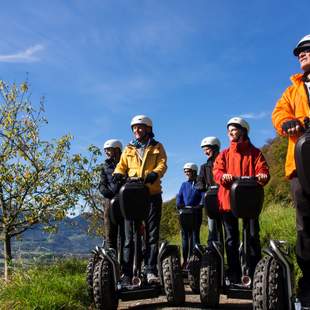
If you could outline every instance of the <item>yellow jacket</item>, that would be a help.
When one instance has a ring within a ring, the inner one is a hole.
[[[113,173],[118,173],[132,177],[140,177],[145,178],[148,173],[155,172],[158,174],[158,177],[153,184],[146,184],[149,188],[151,195],[157,194],[162,192],[160,178],[162,178],[167,169],[167,158],[166,153],[162,144],[154,140],[152,140],[145,150],[144,155],[142,161],[138,154],[135,146],[128,144],[122,153],[120,160],[115,169]]]
[[[285,135],[282,131],[282,124],[286,121],[293,119],[297,119],[303,124],[304,117],[310,116],[309,102],[308,95],[304,83],[302,79],[303,75],[301,74],[296,74],[291,77],[292,85],[287,88],[280,99],[277,102],[272,114],[272,121],[275,128],[280,135]],[[289,136],[289,139],[287,153],[285,167],[285,173],[286,177],[290,178],[296,169],[294,156],[294,152],[295,144],[299,136]]]

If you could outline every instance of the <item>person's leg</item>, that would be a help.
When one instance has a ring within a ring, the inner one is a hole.
[[[125,219],[124,221],[125,231],[125,239],[123,251],[123,263],[122,270],[124,274],[125,275],[131,278],[133,270],[132,269],[133,264],[134,246],[134,242],[133,237],[134,229],[133,222]]]
[[[238,219],[230,212],[224,212],[222,216],[223,218],[223,222],[225,233],[225,244],[227,260],[228,268],[228,276],[232,282],[239,282],[241,275],[241,270],[239,256],[239,238]]]
[[[253,219],[249,220],[249,226],[250,231],[249,236],[250,240],[249,241],[249,246],[250,254],[249,252],[250,257],[249,261],[250,265],[249,275],[253,280],[253,277],[255,270],[257,264],[262,257],[261,250],[260,237],[259,233],[260,229],[259,224],[259,220],[257,219]]]
[[[195,229],[193,231],[193,246],[201,244],[200,243],[200,230],[202,222],[202,210],[197,210],[196,213],[195,225]]]
[[[146,220],[145,232],[146,238],[146,249],[147,269],[147,273],[152,273],[157,274],[157,262],[158,252],[159,234],[161,215],[162,203],[162,199],[161,194],[151,196],[151,202],[150,211]]]
[[[302,272],[302,277],[299,281],[299,290],[298,294],[300,298],[304,305],[310,306],[310,196],[304,193],[302,189],[301,185],[297,177],[293,177],[291,180],[291,189],[295,207],[296,209],[296,221],[297,233],[296,250],[297,262]]]
[[[117,238],[118,228],[111,220],[110,215],[110,211],[111,205],[110,201],[106,199],[105,201],[104,220],[105,232],[106,240],[106,244],[108,248],[114,248],[116,251],[117,249]]]
[[[189,232],[183,228],[181,228],[182,244],[182,249],[183,265],[181,266],[185,265],[188,259],[189,245]]]

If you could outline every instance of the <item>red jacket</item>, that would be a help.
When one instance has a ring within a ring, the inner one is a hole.
[[[219,205],[222,212],[230,211],[230,188],[233,183],[225,183],[222,179],[223,174],[228,173],[235,177],[246,176],[255,176],[260,173],[268,174],[267,180],[264,185],[268,182],[270,177],[268,165],[261,151],[252,145],[249,140],[241,142],[231,142],[230,147],[224,150],[218,155],[214,164],[213,173],[215,181],[220,185],[218,195]]]

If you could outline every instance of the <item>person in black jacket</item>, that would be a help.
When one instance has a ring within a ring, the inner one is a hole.
[[[201,165],[199,173],[197,185],[197,189],[204,192],[208,190],[208,187],[216,184],[213,178],[213,165],[216,158],[219,153],[220,149],[220,142],[218,138],[212,136],[206,137],[201,141],[201,147],[204,153],[208,158],[207,162]],[[215,220],[208,218],[208,243],[214,241],[218,241],[217,238],[218,234],[215,225]],[[221,223],[216,223],[219,229],[221,227]]]
[[[111,199],[117,194],[119,187],[112,179],[112,174],[118,162],[119,162],[122,150],[122,146],[121,142],[115,139],[110,139],[105,142],[103,147],[106,157],[107,157],[102,166],[100,178],[99,189],[100,193],[104,196],[105,200],[104,211],[104,222],[106,241],[107,246],[111,248],[117,249],[117,244],[118,232],[121,240],[121,245],[124,241],[124,231],[123,224],[118,225],[112,222],[109,215],[109,209],[111,206]]]

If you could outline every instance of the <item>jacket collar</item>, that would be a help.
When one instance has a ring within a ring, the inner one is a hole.
[[[235,152],[242,153],[240,152],[244,152],[250,149],[251,144],[249,140],[244,140],[246,141],[236,142],[232,141],[230,144],[230,149]]]
[[[291,78],[290,78],[293,84],[298,85],[303,82],[303,74],[299,73],[298,74],[292,75]]]

